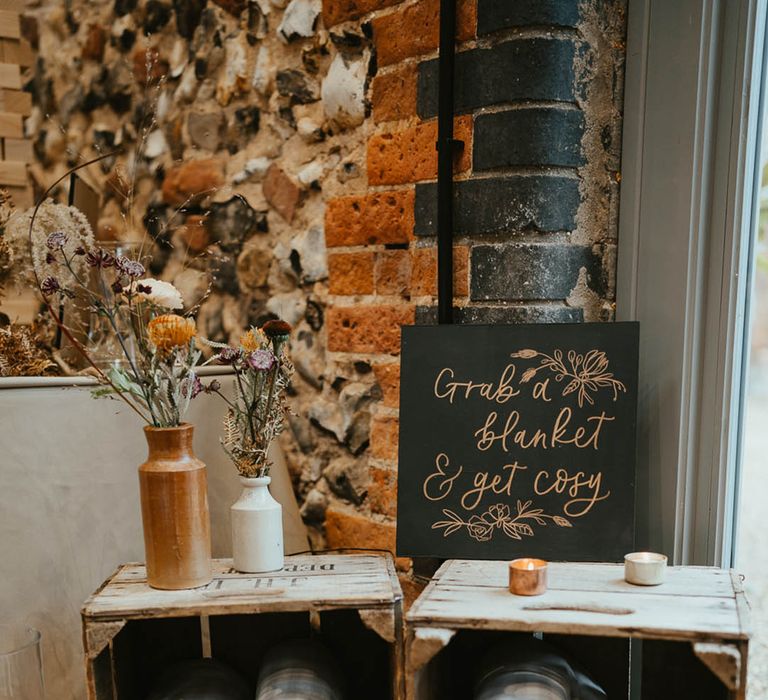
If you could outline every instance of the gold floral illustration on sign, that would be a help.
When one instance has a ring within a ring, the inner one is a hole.
[[[561,527],[572,527],[571,521],[563,517],[545,514],[542,508],[533,508],[530,500],[524,503],[518,500],[516,505],[517,513],[513,516],[509,506],[505,504],[496,504],[491,506],[482,515],[473,515],[466,521],[453,511],[448,509],[443,509],[443,513],[447,519],[435,522],[431,529],[444,529],[443,536],[446,537],[465,528],[470,536],[479,542],[483,542],[491,540],[495,532],[500,530],[507,536],[516,540],[521,540],[525,536],[535,536],[531,522],[545,527],[548,519]]]
[[[512,358],[529,359],[539,358],[540,365],[525,370],[520,379],[521,384],[529,382],[542,370],[548,370],[555,374],[555,381],[560,382],[566,379],[570,380],[563,389],[562,397],[577,391],[578,406],[582,408],[585,402],[594,405],[594,401],[591,395],[603,388],[611,388],[613,392],[613,401],[617,400],[619,392],[626,392],[626,386],[608,371],[609,361],[604,351],[591,350],[583,354],[570,350],[565,357],[561,350],[555,350],[551,356],[532,349],[524,349],[510,354]]]

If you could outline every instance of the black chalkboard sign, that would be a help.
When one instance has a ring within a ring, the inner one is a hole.
[[[405,326],[402,337],[397,547],[398,555],[452,558],[509,559],[521,556],[536,556],[554,560],[620,561],[633,545],[638,339],[637,323],[493,326]]]

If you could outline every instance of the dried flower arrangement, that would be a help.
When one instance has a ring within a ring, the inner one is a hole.
[[[0,328],[0,377],[25,376],[44,376],[57,373],[58,367],[50,358],[49,350],[37,330],[37,325],[30,326],[9,324]]]
[[[42,321],[27,325],[13,323],[5,314],[0,314],[0,377],[23,376],[44,376],[58,373],[59,367],[52,359],[52,353],[46,338],[48,329]],[[28,255],[25,249],[26,236],[13,236],[13,224],[17,218],[13,202],[7,191],[3,187],[0,191],[0,301],[6,293],[6,287],[24,280]]]
[[[47,233],[45,241],[46,256],[35,260],[35,270],[43,296],[57,323],[62,322],[51,301],[77,300],[80,306],[106,319],[117,339],[124,355],[124,364],[112,366],[105,372],[95,366],[82,344],[70,333],[68,337],[94,367],[107,385],[94,393],[99,396],[117,393],[133,407],[145,421],[156,427],[179,426],[190,401],[200,390],[195,368],[201,353],[195,343],[196,329],[194,320],[172,313],[183,306],[180,293],[169,283],[145,277],[145,269],[142,263],[93,245],[90,227],[77,209],[49,202],[45,204],[47,216],[40,222],[33,212],[28,222],[34,250],[36,237],[55,224],[56,229]]]
[[[242,336],[237,347],[213,344],[218,351],[210,360],[232,367],[235,377],[235,394],[232,400],[223,395],[217,382],[212,382],[204,391],[217,393],[229,406],[224,422],[224,435],[221,439],[223,448],[242,476],[250,478],[268,476],[271,465],[267,455],[271,441],[283,431],[286,406],[284,394],[293,372],[293,367],[286,350],[291,329],[289,324],[279,319],[266,322],[260,329],[252,328]]]
[[[1,299],[5,290],[5,285],[13,278],[14,265],[17,257],[13,248],[10,237],[6,232],[8,224],[14,213],[14,206],[12,200],[5,189],[0,189],[0,297]]]

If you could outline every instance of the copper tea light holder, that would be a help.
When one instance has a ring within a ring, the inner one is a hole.
[[[544,594],[547,589],[547,573],[548,569],[547,562],[541,559],[531,558],[521,558],[509,562],[509,589],[512,594],[524,596],[534,596]]]

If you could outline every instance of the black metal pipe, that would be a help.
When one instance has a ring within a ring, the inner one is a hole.
[[[438,323],[449,324],[453,322],[453,158],[455,143],[453,137],[456,0],[440,0],[439,86],[438,103],[438,172],[437,191],[438,269]]]

